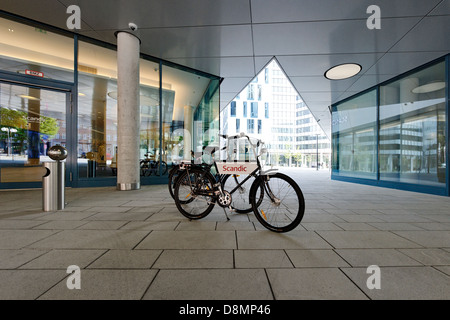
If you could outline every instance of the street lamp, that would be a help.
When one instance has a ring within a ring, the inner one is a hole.
[[[319,150],[318,145],[318,140],[319,134],[316,134],[316,171],[320,170],[319,169],[319,155],[318,148]]]

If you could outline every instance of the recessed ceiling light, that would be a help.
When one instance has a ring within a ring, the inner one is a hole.
[[[412,93],[417,93],[415,94],[424,93],[428,93],[440,90],[444,88],[445,88],[446,85],[445,82],[441,81],[436,81],[414,88],[412,91]]]
[[[362,69],[361,65],[353,63],[346,63],[348,64],[343,64],[335,66],[327,70],[324,75],[327,79],[332,80],[340,80],[349,78],[354,76],[359,73]]]

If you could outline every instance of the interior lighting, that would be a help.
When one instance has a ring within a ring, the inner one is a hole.
[[[324,75],[327,79],[332,80],[341,80],[349,78],[354,76],[358,74],[362,69],[361,65],[354,63],[345,63],[347,64],[343,64],[335,66],[327,70]]]
[[[27,95],[17,94],[16,96],[21,98],[24,99],[35,101],[41,100],[41,99],[31,96]]]
[[[445,88],[446,85],[445,82],[441,81],[436,81],[417,87],[411,91],[413,92],[412,93],[418,94],[423,93],[428,93],[440,90],[444,88]]]

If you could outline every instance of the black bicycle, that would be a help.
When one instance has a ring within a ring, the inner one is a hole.
[[[174,189],[175,202],[178,209],[184,216],[190,219],[202,219],[212,211],[216,203],[223,208],[227,218],[226,208],[232,211],[233,196],[252,176],[254,180],[251,185],[248,197],[251,207],[256,217],[261,224],[268,229],[275,232],[287,232],[297,227],[303,218],[305,207],[304,197],[300,188],[293,179],[282,173],[264,172],[261,165],[260,156],[267,151],[261,147],[261,151],[256,157],[256,163],[231,163],[223,162],[219,164],[214,160],[213,164],[218,173],[235,172],[246,173],[248,176],[240,181],[232,190],[227,191],[220,175],[218,182],[210,171],[186,162],[179,166],[182,171],[176,181]],[[250,145],[253,149],[255,155],[257,154],[256,149],[261,146],[261,140],[254,144],[246,134],[229,137],[236,139],[243,137],[247,138]],[[220,149],[216,147],[209,147],[211,155]]]
[[[238,213],[248,213],[253,210],[249,199],[249,194],[250,188],[256,178],[256,175],[248,175],[247,177],[237,174],[223,174],[221,175],[216,171],[213,175],[216,182],[222,183],[222,189],[229,190],[233,193],[233,201],[231,204],[232,211]],[[174,190],[176,182],[180,174],[184,172],[184,168],[180,168],[180,164],[176,164],[169,170],[168,179],[168,188],[171,196],[175,201]],[[199,166],[201,170],[206,170],[210,172],[213,166],[213,162],[207,163],[201,161],[201,157],[195,157],[194,152],[191,151],[192,160],[190,166]],[[208,148],[204,147],[203,150],[208,152]],[[236,151],[232,153],[235,155]]]

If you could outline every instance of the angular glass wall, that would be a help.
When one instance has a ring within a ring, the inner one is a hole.
[[[212,79],[210,82],[200,103],[195,111],[193,129],[194,134],[193,136],[194,140],[193,144],[195,151],[199,152],[203,146],[212,145],[219,145],[218,137],[219,131],[219,110],[220,106],[219,87],[219,79]]]
[[[362,178],[374,180],[373,184],[384,186],[437,194],[448,194],[448,129],[448,98],[445,93],[448,88],[446,75],[449,71],[444,58],[433,62],[380,85],[368,92],[348,99],[332,106],[333,162],[332,178]],[[377,91],[379,95],[377,103]]]
[[[446,133],[445,78],[445,61],[426,68],[380,87],[380,180],[426,185],[445,186],[446,158]]]
[[[354,98],[333,106],[332,121],[333,157],[332,169],[334,175],[340,176],[355,177],[370,179],[377,179],[376,157],[377,155],[376,149],[377,123],[377,90],[372,90]]]
[[[219,99],[218,98],[218,78],[201,75],[190,71],[183,70],[176,66],[163,65],[162,74],[163,99],[162,118],[162,152],[169,167],[183,159],[191,160],[191,151],[201,151],[201,146],[208,143],[212,139],[217,139],[218,130],[214,133],[210,129],[218,128]]]

